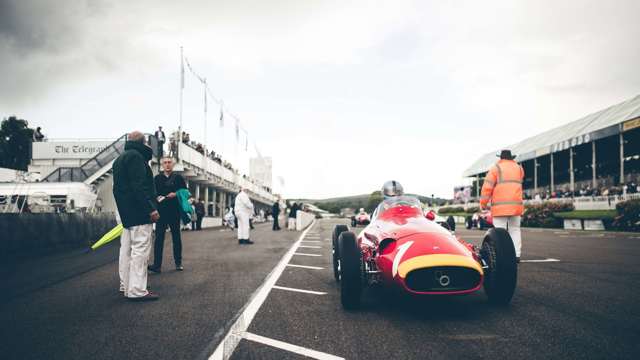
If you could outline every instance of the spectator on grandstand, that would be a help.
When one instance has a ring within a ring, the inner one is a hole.
[[[45,137],[41,130],[41,127],[37,127],[35,131],[33,133],[33,141],[36,142],[40,142],[44,141]]]
[[[155,131],[154,136],[156,137],[157,141],[158,157],[161,157],[160,158],[164,155],[163,151],[164,147],[164,143],[166,142],[166,137],[164,131],[162,130],[162,126],[158,126],[158,130]]]

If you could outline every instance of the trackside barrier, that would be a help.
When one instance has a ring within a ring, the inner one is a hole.
[[[564,222],[564,229],[571,230],[581,230],[583,229],[582,224],[582,220],[578,219],[565,219]]]
[[[48,213],[40,213],[36,214],[0,214],[0,237],[0,258],[21,254],[46,254],[58,249],[87,247],[116,225],[116,216],[112,213],[101,213],[97,214],[75,213],[60,214]]]
[[[310,225],[314,220],[315,219],[315,215],[311,213],[306,213],[308,212],[298,210],[296,214],[296,230],[300,231],[304,229]]]
[[[202,228],[206,228],[217,227],[222,226],[222,218],[218,217],[204,217],[203,220],[202,224]]]

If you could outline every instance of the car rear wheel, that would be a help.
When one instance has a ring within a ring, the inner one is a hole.
[[[351,232],[344,232],[339,235],[338,240],[340,259],[340,279],[341,301],[344,309],[351,310],[357,309],[360,305],[363,283],[362,259],[360,250],[358,246],[355,234]]]
[[[466,229],[471,230],[473,227],[473,222],[472,217],[468,216],[466,219],[465,224],[466,222]]]
[[[336,281],[340,281],[340,260],[338,243],[338,239],[341,233],[349,231],[347,225],[337,225],[334,230],[332,237],[332,255],[333,265],[334,277]]]
[[[493,228],[488,231],[483,241],[481,249],[481,256],[488,267],[485,271],[484,284],[484,288],[490,303],[498,305],[508,305],[513,297],[515,291],[517,280],[517,267],[515,249],[511,237],[505,229],[499,228]]]

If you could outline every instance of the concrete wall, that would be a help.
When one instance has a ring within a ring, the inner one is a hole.
[[[296,230],[300,231],[304,229],[312,223],[315,218],[315,215],[311,213],[304,212],[299,210],[296,214]]]
[[[63,248],[87,247],[116,225],[115,215],[111,214],[83,214],[79,213],[65,214],[40,213],[38,214],[0,214],[0,258],[21,254],[44,254]]]

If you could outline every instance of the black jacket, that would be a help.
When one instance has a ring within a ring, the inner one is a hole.
[[[194,204],[195,208],[195,211],[199,218],[203,217],[205,214],[205,210],[204,203],[198,202]]]
[[[152,150],[147,146],[139,142],[127,141],[125,144],[125,152],[120,155],[113,163],[113,192],[118,210],[124,227],[131,227],[151,223],[150,213],[156,210],[156,193],[153,180],[153,175],[148,163],[152,156]]]
[[[272,213],[276,218],[279,215],[280,211],[280,207],[278,202],[275,202],[272,207]]]
[[[297,216],[297,211],[299,210],[299,206],[296,204],[294,204],[290,209],[289,216],[287,217],[292,218],[296,218]]]
[[[172,192],[176,192],[180,189],[187,188],[184,178],[180,174],[173,173],[168,177],[165,176],[163,172],[154,177],[154,182],[157,194],[164,196]],[[161,217],[161,221],[168,223],[177,222],[180,218],[178,199],[177,197],[172,199],[166,198],[158,204],[158,209]]]

